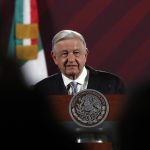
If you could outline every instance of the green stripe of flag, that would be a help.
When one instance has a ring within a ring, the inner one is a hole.
[[[15,7],[15,15],[16,25],[17,23],[22,24],[23,22],[23,0],[16,0]],[[23,43],[24,42],[20,39],[16,39],[16,44],[18,45],[22,45]]]
[[[15,14],[16,22],[19,23],[23,23],[23,0],[16,0],[15,7]]]
[[[16,58],[16,46],[15,37],[16,39],[15,34],[15,18],[14,16],[12,23],[12,27],[11,28],[9,41],[8,46],[8,56],[14,58]]]

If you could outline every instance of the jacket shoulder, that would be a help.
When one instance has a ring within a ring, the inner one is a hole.
[[[51,83],[51,84],[57,81],[59,77],[59,73],[55,73],[57,74],[54,74],[40,81],[36,84],[35,85],[35,86],[48,84]]]
[[[47,96],[53,94],[58,94],[58,90],[60,85],[61,85],[61,74],[59,73],[55,73],[57,74],[54,74],[44,79],[39,82],[34,86],[34,90],[41,93],[43,95]]]
[[[96,76],[94,77],[98,76],[96,77],[101,77],[102,79],[102,77],[110,79],[114,79],[112,78],[116,79],[120,79],[121,78],[117,75],[113,73],[101,70],[97,70],[92,68],[92,67],[87,66],[87,68],[90,72],[90,74]]]
[[[90,80],[94,86],[95,84],[99,90],[100,89],[104,90],[105,93],[124,93],[126,91],[126,87],[122,79],[117,75],[116,74],[105,71],[97,70],[90,67],[86,68],[89,69],[90,76]]]

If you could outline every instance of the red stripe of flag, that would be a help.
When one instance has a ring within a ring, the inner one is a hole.
[[[31,24],[36,23],[38,24],[38,18],[37,5],[37,1],[35,0],[30,0],[31,14]],[[38,43],[38,39],[33,39],[31,40],[32,42],[31,43],[35,45],[39,44]]]

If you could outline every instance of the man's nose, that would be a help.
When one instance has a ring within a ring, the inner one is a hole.
[[[68,56],[68,61],[71,62],[75,60],[75,57],[73,53],[69,53]]]

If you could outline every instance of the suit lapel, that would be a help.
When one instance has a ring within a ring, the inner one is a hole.
[[[90,89],[97,89],[97,81],[95,79],[95,73],[94,69],[90,68],[92,67],[87,66],[86,67],[89,71],[89,77],[88,84],[87,88]]]
[[[87,88],[90,89],[98,90],[99,91],[103,91],[104,85],[103,87],[103,82],[100,77],[100,75],[97,79],[97,75],[96,70],[88,66],[86,66],[89,71],[89,79]]]
[[[59,73],[58,76],[58,81],[57,79],[58,83],[57,81],[58,87],[57,91],[61,94],[63,95],[67,95],[68,93],[63,81],[61,73]],[[59,88],[59,92],[58,90]]]

